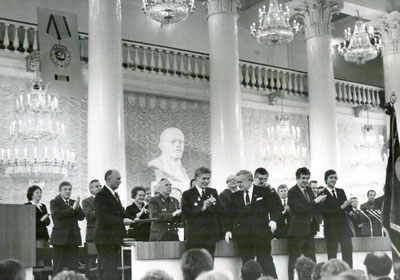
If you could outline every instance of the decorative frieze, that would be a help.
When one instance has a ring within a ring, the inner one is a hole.
[[[395,11],[390,13],[387,17],[384,18],[381,26],[382,44],[382,55],[384,56],[388,54],[400,53],[400,13],[397,11]]]

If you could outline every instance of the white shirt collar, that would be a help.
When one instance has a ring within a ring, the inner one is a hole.
[[[200,197],[202,195],[203,189],[204,191],[206,190],[201,188],[196,185],[195,186],[196,188],[199,193]]]
[[[250,202],[251,204],[253,192],[254,188],[252,184],[251,187],[247,190],[249,195]],[[246,192],[244,189],[243,194],[244,201],[246,201]]]
[[[332,193],[334,190],[336,195],[337,195],[337,191],[335,187],[334,188],[330,188],[326,187],[326,188],[332,195]]]
[[[110,188],[109,186],[105,185],[103,186],[105,187],[111,192],[114,197],[115,195],[115,191]]]

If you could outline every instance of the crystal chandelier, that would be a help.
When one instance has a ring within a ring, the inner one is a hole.
[[[295,161],[304,160],[307,156],[307,148],[300,144],[301,134],[301,128],[291,125],[290,124],[288,115],[283,113],[283,96],[281,96],[281,114],[275,115],[276,124],[273,126],[267,128],[267,145],[265,149],[265,160],[272,160],[280,162]]]
[[[160,22],[162,26],[180,22],[184,20],[188,17],[189,13],[193,13],[194,9],[195,9],[194,0],[142,0],[142,8],[145,14],[149,15],[153,19],[158,22]]]
[[[270,0],[268,12],[266,9],[265,4],[262,9],[259,9],[259,13],[258,17],[259,19],[257,28],[255,21],[250,27],[252,37],[253,37],[260,43],[267,46],[275,44],[287,44],[293,40],[295,34],[300,31],[300,24],[294,20],[292,26],[290,23],[290,12],[287,6],[283,7],[282,4],[278,4],[277,0]]]
[[[375,59],[378,55],[380,51],[381,47],[381,42],[377,36],[372,26],[366,27],[365,23],[358,19],[355,24],[353,33],[350,28],[345,29],[345,42],[338,44],[338,53],[343,56],[347,62],[354,62],[361,65],[370,60]]]
[[[63,148],[58,145],[58,139],[64,136],[65,130],[65,125],[57,121],[58,107],[58,99],[48,94],[47,91],[48,85],[38,78],[29,83],[29,91],[17,96],[15,103],[14,119],[11,123],[9,128],[10,138],[14,143],[7,149],[1,148],[0,168],[9,176],[14,180],[18,182],[25,182],[30,181],[30,183],[49,182],[62,179],[68,174],[68,170],[74,166],[75,158],[75,153]]]

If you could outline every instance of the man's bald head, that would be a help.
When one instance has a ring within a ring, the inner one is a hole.
[[[184,135],[180,129],[173,127],[172,127],[165,129],[160,135],[160,140],[159,147],[161,150],[163,155],[175,159],[181,159],[183,154],[184,148]]]

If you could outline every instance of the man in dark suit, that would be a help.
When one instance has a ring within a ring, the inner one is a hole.
[[[151,198],[149,203],[150,217],[153,218],[157,218],[158,220],[151,223],[150,237],[148,241],[179,241],[178,232],[177,234],[178,225],[181,219],[181,210],[179,206],[179,202],[177,199],[170,196],[172,190],[170,181],[166,178],[162,178],[158,184],[158,188],[160,193],[156,196]]]
[[[80,230],[78,224],[78,220],[83,220],[85,216],[79,204],[80,200],[78,196],[77,201],[70,199],[71,195],[72,187],[71,183],[64,181],[59,186],[59,192],[60,194],[50,201],[50,208],[54,225],[49,243],[54,246],[54,253],[53,276],[57,274],[64,269],[77,271],[78,265],[78,246],[81,245],[81,239]]]
[[[288,268],[289,280],[294,280],[294,267],[297,258],[302,254],[316,262],[315,250],[314,235],[318,229],[317,214],[317,205],[326,199],[326,195],[321,195],[315,198],[312,189],[307,185],[311,174],[308,168],[303,167],[296,170],[296,178],[297,184],[290,189],[288,193],[288,204],[290,208],[290,221],[288,234],[289,240],[289,259]]]
[[[332,170],[327,170],[325,173],[324,178],[327,188],[321,193],[327,196],[326,197],[325,201],[321,204],[319,208],[324,220],[324,233],[327,249],[328,259],[336,259],[337,255],[338,245],[340,243],[342,254],[342,259],[352,268],[352,251],[351,230],[349,226],[349,222],[347,219],[347,214],[352,211],[351,200],[348,200],[343,189],[337,188],[335,186],[338,179],[336,171]]]
[[[130,225],[134,221],[126,217],[125,210],[121,203],[118,195],[115,191],[119,186],[121,182],[121,174],[116,170],[110,170],[105,173],[105,180],[106,184],[99,193],[98,192],[95,198],[94,204],[96,216],[96,223],[94,237],[94,241],[98,254],[100,280],[116,280],[121,278],[116,269],[121,265],[120,251],[120,247],[126,234],[125,225]]]
[[[186,250],[193,248],[202,248],[207,249],[212,256],[214,256],[216,243],[219,239],[219,234],[218,215],[222,213],[223,211],[218,199],[218,195],[216,190],[208,187],[210,179],[211,171],[204,167],[200,167],[195,172],[195,187],[192,188],[184,192],[182,196],[182,214],[185,220],[186,246]]]
[[[288,189],[287,185],[283,184],[278,186],[277,190],[278,196],[279,194],[281,204],[280,205],[279,210],[281,214],[278,220],[277,224],[277,228],[275,232],[274,233],[274,237],[280,239],[288,238],[287,237],[289,227],[290,215],[290,208],[288,205],[288,198],[287,200]]]
[[[94,206],[94,202],[96,194],[100,191],[102,187],[99,181],[100,180],[94,179],[89,184],[89,190],[91,194],[91,196],[87,198],[82,200],[82,208],[85,214],[86,219],[87,223],[86,232],[86,242],[91,243],[93,243],[94,239],[94,233],[96,217]]]
[[[362,225],[363,227],[362,216],[362,215],[359,209],[358,211],[358,198],[356,197],[351,197],[351,202],[352,210],[353,211],[349,212],[349,216],[353,225],[354,232],[352,236],[355,237],[360,237],[362,236],[361,231]]]
[[[260,167],[255,170],[254,175],[254,185],[256,186],[265,187],[268,191],[268,193],[271,197],[273,202],[276,206],[274,207],[280,207],[281,203],[280,197],[279,196],[275,189],[268,183],[269,174],[267,170],[262,167]]]
[[[229,208],[225,224],[226,231],[225,238],[227,243],[232,237],[238,245],[239,251],[242,258],[242,263],[245,264],[248,260],[256,258],[263,270],[264,274],[277,278],[276,270],[271,257],[271,243],[272,235],[275,230],[279,215],[279,209],[276,208],[268,191],[266,188],[253,185],[253,176],[251,172],[246,170],[241,170],[236,174],[238,183],[241,190],[233,194]]]

